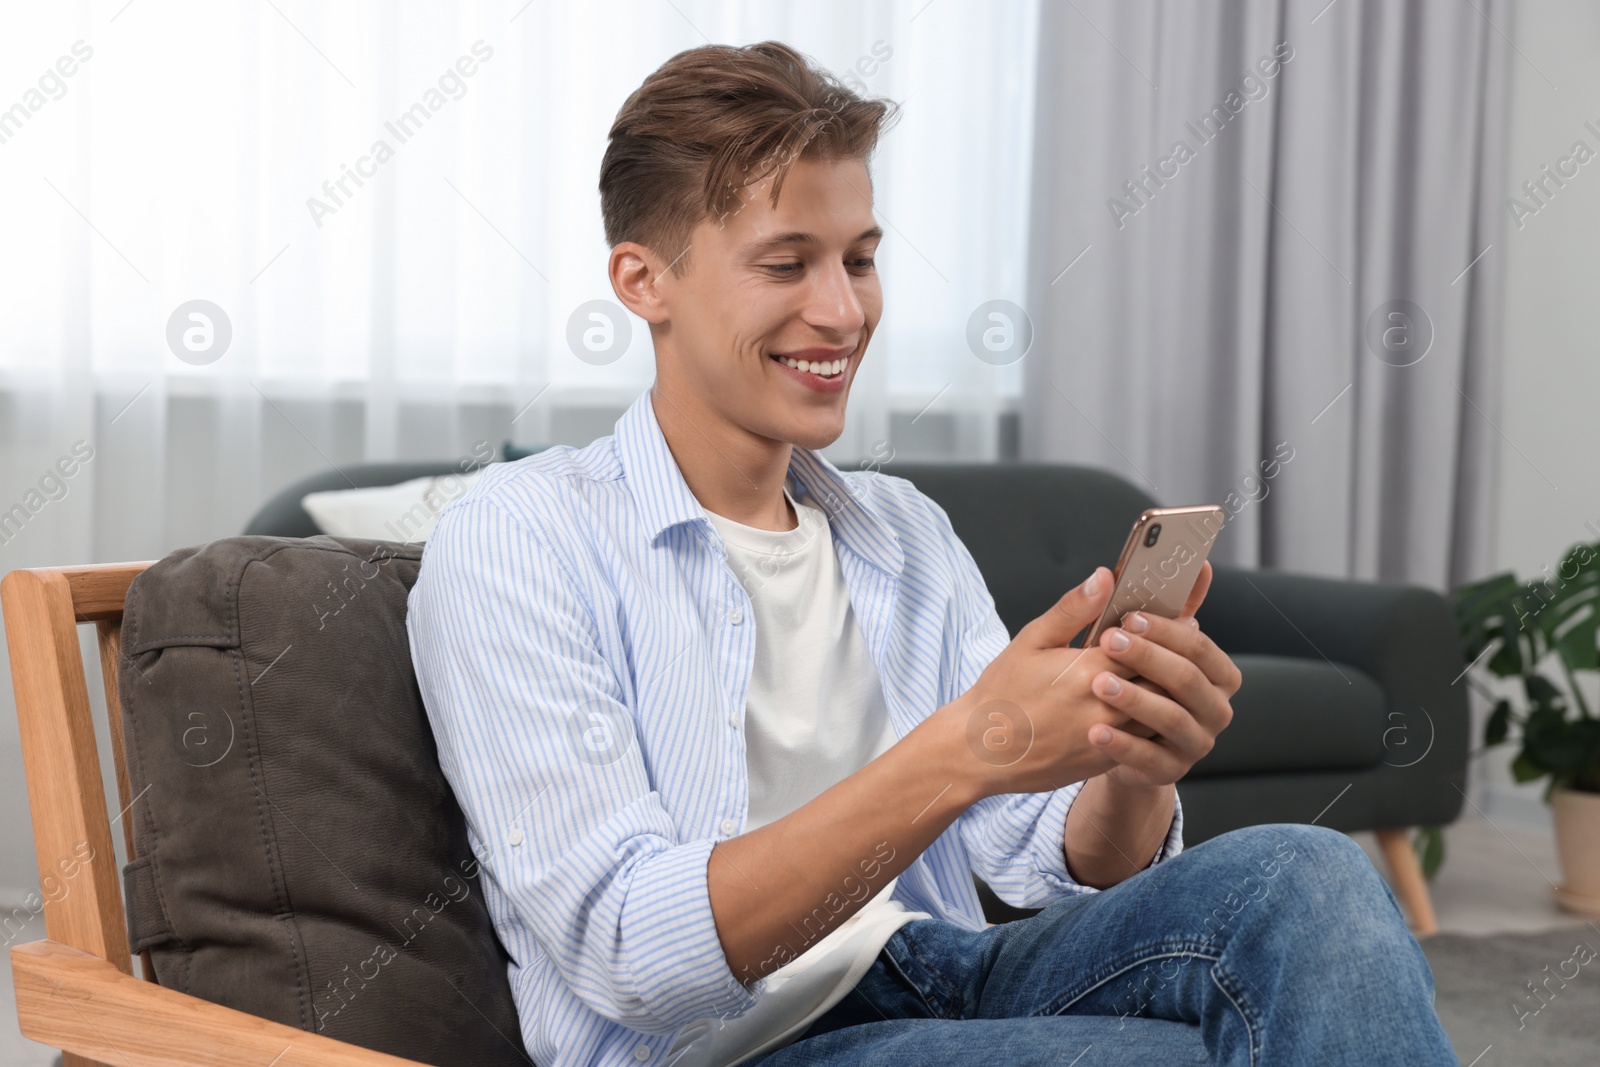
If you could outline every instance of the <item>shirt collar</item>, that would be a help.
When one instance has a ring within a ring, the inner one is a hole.
[[[688,486],[662,432],[651,401],[653,387],[635,399],[617,422],[615,434],[619,457],[645,531],[652,546],[666,529],[685,523],[700,523],[708,534],[716,533],[703,508]],[[835,540],[890,576],[899,576],[906,560],[897,535],[870,502],[862,488],[854,487],[830,461],[816,451],[794,444],[788,474],[791,491],[797,498],[808,497],[828,515]]]

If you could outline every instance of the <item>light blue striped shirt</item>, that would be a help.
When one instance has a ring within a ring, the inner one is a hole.
[[[739,1016],[762,992],[746,988],[728,967],[709,906],[706,865],[714,843],[742,832],[748,787],[741,724],[757,641],[748,596],[726,559],[721,536],[689,488],[664,439],[647,390],[620,417],[614,432],[582,448],[555,446],[519,462],[492,465],[469,491],[445,508],[427,545],[407,617],[412,656],[444,772],[464,812],[491,918],[511,958],[509,976],[527,1049],[539,1066],[661,1064],[676,1031],[697,1019]],[[981,575],[941,508],[904,479],[869,470],[841,471],[816,451],[794,445],[787,483],[794,496],[809,495],[827,514],[853,608],[881,678],[893,728],[899,737],[969,688],[1010,639]],[[973,930],[985,925],[972,873],[1013,906],[1038,907],[1068,893],[1094,892],[1071,879],[1062,852],[1064,820],[1081,782],[1052,792],[990,796],[971,807],[902,873],[892,895],[909,907]],[[1182,849],[1181,804],[1156,862]]]

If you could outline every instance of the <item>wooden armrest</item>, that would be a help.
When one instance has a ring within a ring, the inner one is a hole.
[[[108,961],[47,938],[13,947],[11,955],[20,1030],[28,1038],[107,1064],[168,1064],[174,1067],[232,1067],[240,1063],[270,1064],[274,1067],[415,1067],[416,1062],[360,1047],[241,1012],[125,974]]]

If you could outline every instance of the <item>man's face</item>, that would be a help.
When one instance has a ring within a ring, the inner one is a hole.
[[[741,190],[723,218],[703,220],[692,233],[687,270],[681,278],[666,272],[656,279],[666,321],[656,324],[659,381],[670,396],[690,389],[698,407],[754,434],[815,449],[829,445],[843,433],[848,392],[882,312],[882,294],[873,259],[882,234],[872,215],[868,172],[864,162],[800,159],[788,170],[776,208],[770,202],[770,178]],[[789,368],[778,357],[821,364],[822,374]],[[839,360],[843,369],[830,373]]]

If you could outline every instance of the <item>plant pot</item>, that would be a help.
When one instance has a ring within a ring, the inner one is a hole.
[[[1556,900],[1565,909],[1584,915],[1600,917],[1600,793],[1575,791],[1557,787],[1552,791],[1550,804],[1558,857],[1563,876],[1563,884],[1552,889]]]

